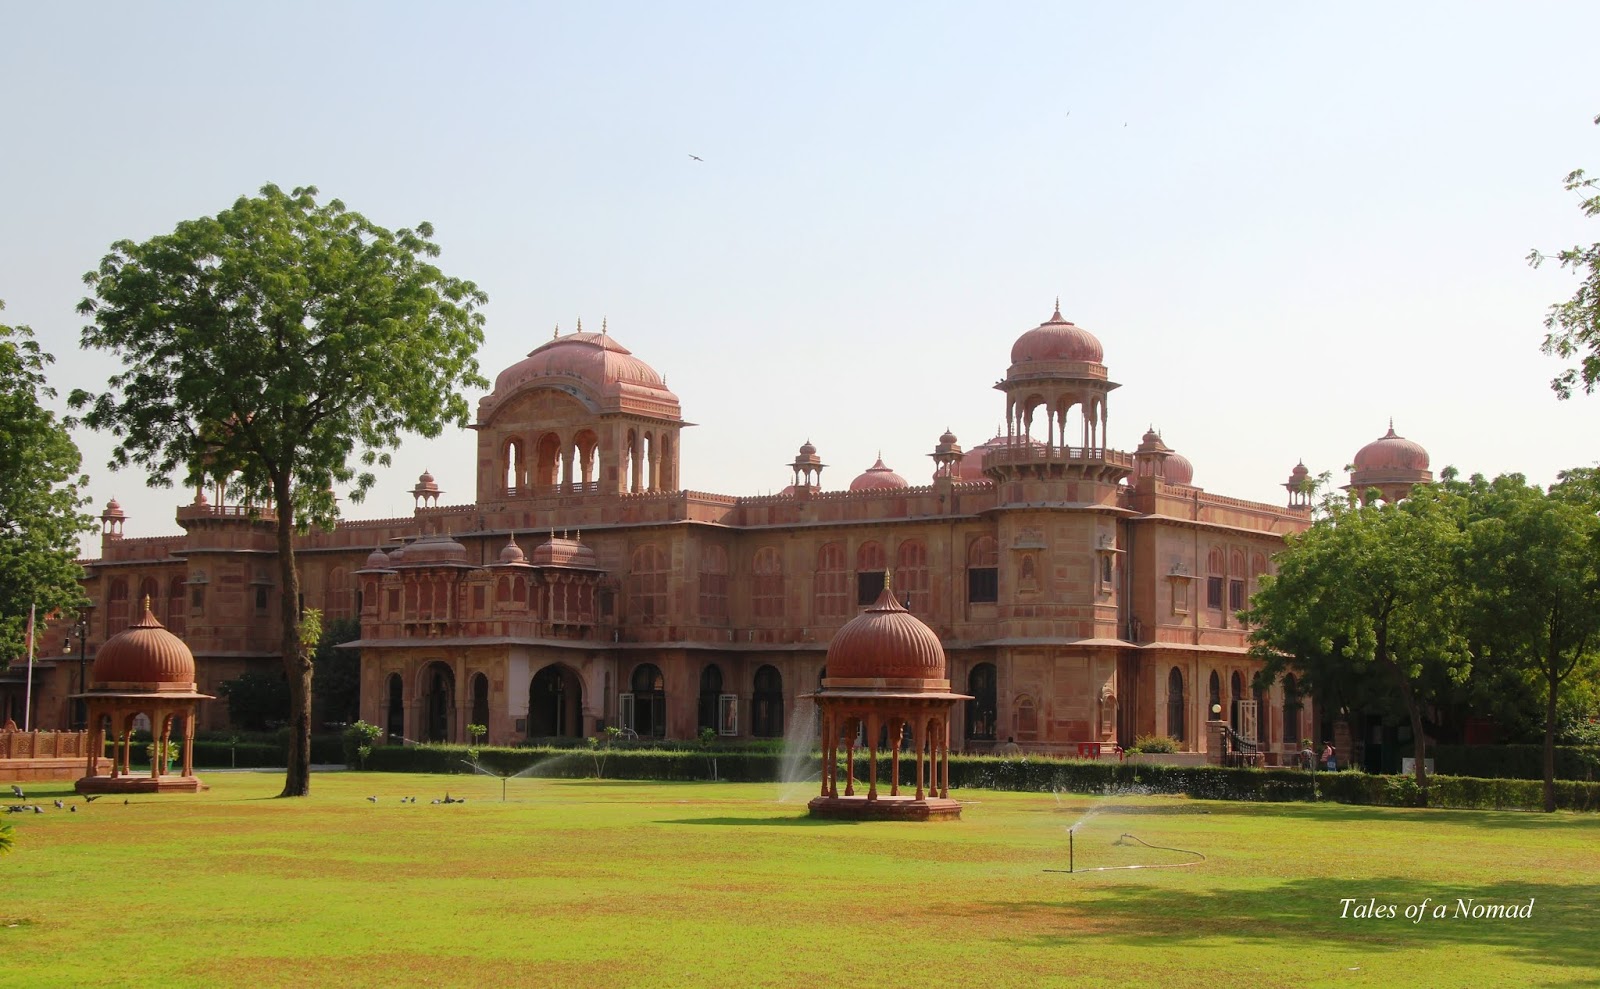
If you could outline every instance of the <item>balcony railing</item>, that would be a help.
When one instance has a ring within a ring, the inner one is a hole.
[[[992,467],[1026,465],[1063,464],[1104,465],[1132,469],[1134,463],[1132,454],[1102,447],[1079,447],[1059,446],[1049,447],[1036,442],[1020,442],[1015,445],[995,448],[986,452],[983,459],[983,466],[986,470]]]

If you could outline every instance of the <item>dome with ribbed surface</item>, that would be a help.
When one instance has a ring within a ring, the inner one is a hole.
[[[448,535],[421,538],[410,544],[402,555],[390,554],[391,562],[397,564],[402,563],[407,566],[442,565],[467,565],[467,552],[465,547]]]
[[[872,467],[856,477],[849,486],[850,491],[884,490],[904,488],[910,486],[903,477],[886,466],[880,456]]]
[[[1179,453],[1173,452],[1167,456],[1164,465],[1165,480],[1170,483],[1188,485],[1192,485],[1194,474],[1193,464],[1186,457]]]
[[[1103,363],[1103,349],[1101,343],[1093,334],[1063,318],[1058,305],[1051,318],[1035,328],[1024,333],[1015,341],[1011,353],[1012,365],[1039,362]]]
[[[825,665],[829,679],[911,679],[946,680],[946,658],[938,637],[931,629],[901,606],[890,589],[886,586],[875,603],[842,627],[830,642]]]
[[[564,566],[588,568],[598,567],[597,557],[593,548],[581,542],[581,534],[576,540],[552,535],[549,539],[535,547],[531,561],[534,566]]]
[[[1356,471],[1393,470],[1424,471],[1429,469],[1429,455],[1421,445],[1395,434],[1392,421],[1386,435],[1365,445],[1355,456],[1353,463]]]
[[[97,652],[91,671],[91,689],[115,689],[152,691],[193,691],[195,686],[195,660],[189,647],[175,635],[164,628],[153,615],[146,599],[142,618],[106,641]]]
[[[480,402],[479,415],[483,419],[504,401],[528,388],[545,387],[582,393],[598,412],[633,411],[675,419],[682,417],[678,397],[668,390],[663,376],[606,333],[579,332],[558,336],[529,352],[527,357],[498,374],[493,391]]]
[[[526,554],[516,542],[514,534],[512,534],[507,544],[499,553],[499,562],[503,565],[517,565],[526,564]]]

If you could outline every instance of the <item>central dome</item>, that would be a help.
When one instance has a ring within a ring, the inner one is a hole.
[[[886,586],[874,604],[840,628],[828,647],[826,664],[828,679],[907,679],[946,680],[946,658],[938,637],[931,629],[901,606]]]
[[[1103,363],[1103,349],[1099,340],[1088,331],[1064,319],[1059,311],[1059,303],[1051,318],[1037,327],[1022,334],[1013,344],[1010,361],[1013,365],[1035,362]]]
[[[193,653],[183,641],[162,626],[150,610],[147,598],[142,618],[106,641],[98,650],[90,675],[94,688],[116,687],[154,692],[169,691],[194,691],[196,675]]]

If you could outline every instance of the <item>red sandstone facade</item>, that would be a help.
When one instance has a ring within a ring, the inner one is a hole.
[[[486,724],[492,745],[539,737],[593,735],[607,726],[682,739],[708,726],[728,737],[781,736],[819,686],[833,634],[877,598],[888,575],[898,599],[942,641],[952,690],[975,698],[956,706],[950,740],[957,750],[986,751],[1014,738],[1025,750],[1067,752],[1146,734],[1171,734],[1188,751],[1204,751],[1211,706],[1263,741],[1271,762],[1317,732],[1309,700],[1298,706],[1281,682],[1258,694],[1236,610],[1244,606],[1286,535],[1309,525],[1309,501],[1291,476],[1289,506],[1217,496],[1194,484],[1194,468],[1150,431],[1132,453],[1108,446],[1109,376],[1098,339],[1056,314],[1015,341],[1001,391],[1006,431],[966,452],[948,431],[933,444],[931,479],[915,485],[881,464],[826,491],[818,449],[807,440],[791,467],[794,483],[777,496],[739,497],[683,489],[678,454],[683,412],[661,376],[604,332],[557,336],[499,375],[473,426],[478,454],[475,498],[449,505],[431,474],[418,480],[415,513],[404,518],[353,520],[299,539],[305,606],[361,620],[361,716],[397,738],[467,741],[467,724]],[[129,625],[141,600],[194,650],[200,693],[251,668],[278,670],[275,566],[270,514],[200,494],[176,513],[180,534],[126,539],[115,502],[105,512],[100,558],[85,562],[92,611],[86,652]],[[68,728],[80,669],[75,642],[41,664],[35,722]],[[1416,472],[1416,455],[1383,438],[1379,470]],[[200,728],[223,727],[225,704],[201,709]]]

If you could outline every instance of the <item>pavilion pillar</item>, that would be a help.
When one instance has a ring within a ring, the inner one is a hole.
[[[869,787],[867,799],[871,801],[877,801],[878,757],[878,734],[880,721],[877,712],[869,715],[867,723],[869,754]]]
[[[190,712],[184,717],[184,739],[182,773],[183,777],[193,777],[194,710],[191,706]]]
[[[913,733],[917,759],[916,772],[917,783],[915,799],[921,802],[924,798],[924,765],[925,743],[925,729],[920,718]]]
[[[893,735],[892,742],[892,768],[891,795],[895,797],[899,796],[900,755],[904,721],[900,719],[892,719],[890,723],[890,729]]]
[[[853,760],[856,740],[854,730],[849,734],[846,744],[846,785],[845,796],[854,796],[854,767]],[[845,725],[847,729],[854,725],[856,719],[845,719]]]
[[[949,725],[947,721],[942,723],[940,733],[942,757],[941,762],[941,777],[940,798],[948,798],[949,782],[949,756],[950,752],[949,737]]]

